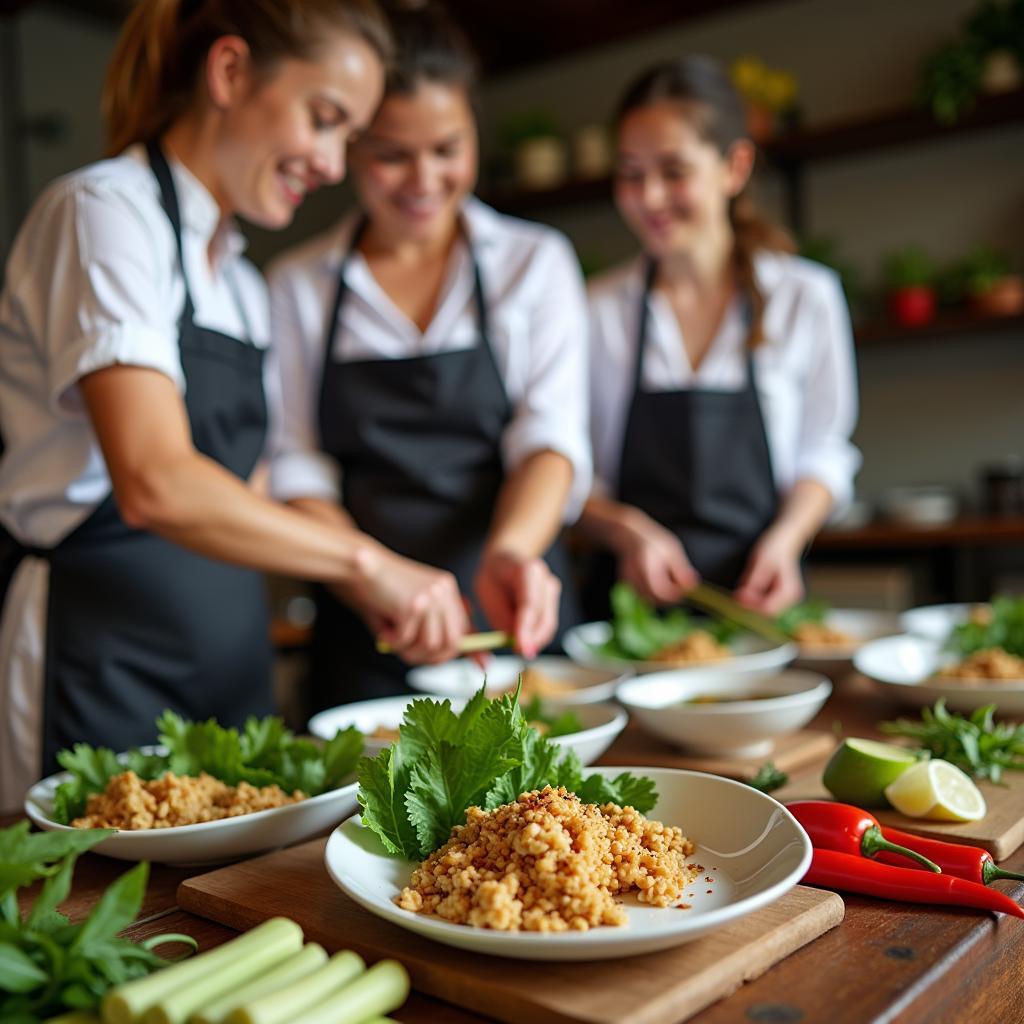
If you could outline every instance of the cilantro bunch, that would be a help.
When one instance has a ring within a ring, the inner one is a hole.
[[[359,799],[363,824],[377,834],[387,851],[410,860],[422,860],[449,839],[452,828],[464,823],[467,808],[475,805],[490,810],[516,800],[520,794],[547,786],[563,786],[588,803],[628,805],[643,813],[655,806],[657,795],[652,781],[623,773],[611,780],[595,774],[584,779],[579,758],[572,750],[566,753],[530,728],[518,704],[518,692],[487,700],[482,687],[458,715],[452,710],[450,701],[416,700],[407,707],[397,742],[373,758],[363,758],[359,765]]]
[[[649,602],[645,602],[628,583],[618,582],[611,589],[612,621],[612,637],[597,649],[605,657],[645,660],[666,647],[678,643],[696,629],[705,629],[720,643],[728,644],[738,632],[738,626],[721,620],[698,618],[681,608],[675,608],[660,616]]]
[[[220,726],[213,718],[204,722],[190,722],[166,709],[156,721],[158,741],[165,751],[151,754],[134,749],[119,757],[112,750],[80,744],[57,754],[58,763],[73,776],[55,789],[53,820],[66,824],[84,812],[88,796],[104,790],[110,778],[129,769],[145,780],[157,779],[166,771],[194,777],[204,771],[231,786],[243,781],[258,786],[277,784],[288,793],[298,789],[311,796],[339,787],[354,770],[363,750],[363,735],[352,726],[321,745],[310,740],[296,738],[279,717],[249,718],[242,731]]]
[[[793,605],[778,616],[776,622],[777,627],[788,636],[792,637],[797,627],[806,624],[823,624],[830,609],[827,603],[819,599],[809,599]]]
[[[995,597],[991,604],[991,614],[987,621],[969,621],[954,627],[947,646],[962,656],[967,656],[982,649],[1000,648],[1013,655],[1024,658],[1024,598],[1003,597]]]
[[[0,1019],[7,1024],[30,1024],[66,1010],[87,1010],[97,1006],[106,989],[164,966],[166,962],[150,951],[152,947],[168,941],[186,942],[196,949],[195,940],[179,935],[155,937],[140,945],[116,936],[138,916],[148,876],[148,864],[141,862],[110,885],[84,921],[73,925],[57,908],[69,895],[74,864],[79,854],[111,835],[111,830],[29,833],[28,821],[0,830]],[[46,879],[37,897],[24,915],[20,912],[15,890],[39,879]]]

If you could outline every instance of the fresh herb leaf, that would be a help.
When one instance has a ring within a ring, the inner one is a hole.
[[[830,609],[828,603],[819,599],[808,599],[792,606],[780,614],[775,621],[778,628],[788,636],[792,637],[798,626],[811,623],[822,625]]]
[[[1024,770],[1024,726],[995,721],[996,704],[978,708],[966,717],[946,709],[944,699],[939,699],[933,708],[923,708],[920,721],[904,719],[881,723],[879,727],[886,734],[907,737],[917,742],[919,749],[952,763],[977,779],[988,779],[999,784],[1004,770]]]
[[[778,769],[772,762],[768,762],[759,768],[758,772],[750,779],[746,780],[748,785],[762,792],[769,793],[785,785],[789,779],[788,774]]]
[[[5,895],[36,880],[57,874],[61,867],[60,862],[66,856],[83,852],[112,834],[112,830],[95,829],[86,831],[29,833],[29,822],[24,821],[0,831],[0,895]],[[5,911],[5,919],[11,920],[10,915]]]
[[[577,714],[570,709],[563,710],[561,714],[555,715],[548,711],[540,697],[535,696],[530,701],[521,711],[529,724],[540,723],[548,727],[543,734],[549,738],[572,734],[582,731],[583,727]]]
[[[946,647],[962,656],[967,656],[982,649],[1000,648],[1015,656],[1024,657],[1024,599],[1001,596],[992,601],[989,615],[979,616],[954,628]]]

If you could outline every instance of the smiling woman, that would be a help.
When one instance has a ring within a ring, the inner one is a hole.
[[[245,259],[235,214],[267,227],[285,227],[307,191],[343,178],[346,143],[369,119],[380,98],[391,40],[385,22],[371,0],[140,0],[127,21],[109,69],[104,98],[111,158],[72,173],[44,190],[15,241],[0,298],[0,514],[4,603],[0,639],[0,806],[13,806],[63,747],[82,742],[124,749],[146,741],[153,718],[167,707],[195,720],[215,717],[228,726],[270,709],[269,648],[261,569],[342,585],[398,651],[417,638],[425,607],[450,606],[458,629],[465,621],[453,581],[443,573],[399,557],[355,528],[324,524],[269,500],[248,482],[262,454],[274,379],[264,366],[269,334],[265,286]],[[393,636],[396,622],[412,635]]]

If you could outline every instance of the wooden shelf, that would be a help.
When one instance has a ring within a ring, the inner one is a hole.
[[[890,320],[880,319],[856,325],[854,329],[855,341],[858,346],[874,346],[895,343],[932,340],[936,338],[963,335],[986,335],[1018,332],[1024,335],[1024,314],[1005,316],[984,315],[968,309],[941,312],[929,323],[919,327],[904,327]]]
[[[866,549],[948,547],[962,545],[987,545],[1024,543],[1024,517],[988,518],[961,518],[945,525],[921,526],[890,522],[882,522],[855,529],[828,529],[819,534],[812,547],[813,552]]]

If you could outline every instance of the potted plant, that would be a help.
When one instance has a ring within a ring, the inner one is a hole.
[[[980,314],[991,316],[1011,316],[1024,312],[1024,279],[1018,274],[1012,273],[1010,262],[1006,255],[988,247],[978,247],[969,256],[964,265],[965,290],[969,302]]]
[[[564,182],[567,176],[568,162],[567,144],[559,133],[555,119],[547,110],[535,109],[508,117],[502,125],[501,134],[504,147],[512,154],[517,184],[524,188],[542,190],[556,187]]]
[[[759,59],[750,55],[735,59],[730,69],[730,76],[734,85],[746,103],[747,109],[748,132],[752,140],[758,143],[764,143],[773,136],[780,120],[790,119],[795,116],[798,87],[795,76],[788,71],[769,68]]]
[[[932,262],[926,253],[918,246],[909,246],[889,253],[884,261],[883,270],[888,312],[894,321],[904,327],[918,327],[927,324],[934,316],[936,303],[935,278]]]

